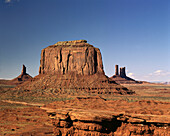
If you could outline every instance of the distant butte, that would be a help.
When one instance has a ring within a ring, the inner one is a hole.
[[[111,77],[110,78],[111,80],[117,82],[115,83],[124,84],[135,84],[138,83],[136,84],[141,83],[143,82],[137,81],[127,76],[126,75],[126,69],[125,71],[126,68],[125,67],[121,67],[120,70],[120,75],[119,72],[119,66],[117,65],[115,65],[115,75],[114,75]]]

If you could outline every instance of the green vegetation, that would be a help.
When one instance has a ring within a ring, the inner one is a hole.
[[[28,102],[43,103],[43,104],[50,103],[54,101],[63,101],[72,99],[74,98],[68,97],[69,94],[67,93],[68,89],[67,91],[63,91],[64,94],[62,95],[57,95],[59,94],[54,92],[56,91],[52,90],[48,89],[49,90],[34,90],[28,91],[16,90],[10,89],[7,89],[0,91],[0,100],[8,100],[15,101]],[[70,93],[73,92],[72,90]]]
[[[165,97],[151,96],[138,96],[136,95],[132,96],[128,95],[124,95],[120,96],[121,95],[117,96],[119,95],[115,96],[111,96],[106,95],[102,96],[102,97],[108,100],[125,100],[129,102],[133,102],[143,100],[154,100],[159,101],[170,102],[170,97]]]
[[[0,84],[0,88],[13,88],[17,86],[15,85],[10,85]]]
[[[8,87],[4,85],[1,85],[1,89],[3,86],[3,90],[0,91],[0,100],[7,100],[18,101],[34,103],[40,103],[45,104],[50,103],[56,101],[62,101],[69,100],[73,99],[78,96],[93,96],[98,95],[108,100],[125,100],[129,102],[132,102],[142,100],[154,100],[159,101],[170,102],[170,86],[164,85],[144,84],[136,85],[132,84],[123,85],[126,87],[130,90],[132,90],[136,92],[136,94],[134,95],[117,95],[103,94],[89,93],[84,90],[66,89],[60,90],[62,89],[53,89],[51,88],[43,90],[17,90],[11,89],[11,85],[10,88],[6,88]]]

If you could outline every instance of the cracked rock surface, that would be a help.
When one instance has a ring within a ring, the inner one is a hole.
[[[150,136],[166,136],[170,135],[170,119],[168,107],[169,107],[169,103],[163,102],[165,103],[153,101],[141,101],[129,103],[125,101],[106,101],[105,99],[95,96],[97,97],[77,97],[76,99],[63,102],[55,102],[47,105],[44,107],[49,107],[54,109],[53,112],[47,112],[49,116],[52,120],[52,123],[54,127],[54,134],[58,136],[68,136],[66,135],[75,136],[133,136],[139,135]],[[149,111],[150,107],[155,107],[152,109],[152,113],[150,112],[143,114],[142,111]],[[163,114],[157,114],[160,110]],[[131,109],[132,105],[134,108],[133,112]],[[158,107],[159,111],[155,111]],[[148,107],[146,109],[142,107]]]
[[[76,41],[71,41],[57,42],[56,44],[49,46],[46,48],[42,50],[41,55],[40,65],[39,72],[40,74],[55,73],[66,74],[64,73],[75,72],[76,74],[87,75],[92,75],[96,73],[104,73],[103,68],[102,59],[101,54],[99,49],[92,46],[93,45],[88,44],[86,40],[74,40]]]

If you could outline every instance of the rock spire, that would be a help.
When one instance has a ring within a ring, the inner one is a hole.
[[[21,74],[24,75],[26,75],[26,68],[24,64],[23,65]]]
[[[120,76],[124,78],[126,78],[126,74],[125,67],[121,67],[120,70]]]
[[[119,84],[130,84],[143,83],[139,81],[136,81],[133,79],[127,76],[126,75],[126,68],[124,67],[120,67],[120,71],[119,70],[118,66],[119,67],[118,65],[115,65],[115,75],[114,75],[111,77],[109,78]],[[120,74],[118,73],[120,72]]]
[[[119,75],[119,72],[118,65],[115,65],[115,75]]]

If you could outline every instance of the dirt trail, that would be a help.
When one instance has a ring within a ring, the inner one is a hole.
[[[83,105],[77,105],[77,104],[76,102],[76,106],[72,104],[68,106],[64,106],[62,102],[53,102],[56,103],[54,104],[59,103],[59,105],[57,104],[56,106],[52,106],[50,105],[54,103],[52,103],[48,105],[43,104],[39,103],[32,103],[16,101],[6,100],[2,100],[0,101],[5,102],[13,104],[18,104],[34,106],[38,107],[43,110],[45,110],[47,113],[58,112],[56,113],[61,112],[66,112],[70,111],[71,113],[76,112],[76,113],[79,112],[87,112],[87,109],[82,108],[86,105],[81,106]],[[119,111],[115,111],[115,109],[113,110],[114,109],[109,109],[112,114],[120,113],[123,113],[127,115],[138,116],[142,117],[146,116],[151,117],[160,118],[164,119],[165,122],[165,117],[167,121],[168,119],[169,121],[170,117],[169,115],[160,115],[148,114],[144,113],[146,114],[136,113],[126,113],[122,110],[121,112]],[[104,113],[99,109],[101,108],[97,109],[96,108],[96,107],[91,108],[93,109],[88,109],[88,111],[92,111],[91,110],[96,112],[99,113],[99,112]],[[70,103],[70,101],[67,102]],[[72,101],[74,101],[73,99]],[[65,104],[66,105],[66,101]],[[98,103],[97,101],[96,103]]]
[[[40,108],[44,104],[34,103],[30,103],[14,101],[5,100],[1,100],[0,103],[0,135],[17,136],[21,135],[25,136],[30,135],[38,136],[42,135],[46,135],[50,136],[53,135],[53,126],[48,116],[47,111]]]
[[[47,116],[49,119],[43,122],[50,121],[52,121],[51,126],[48,125],[47,132],[43,131],[43,135],[49,134],[64,135],[70,134],[75,135],[104,135],[109,136],[116,135],[116,136],[120,135],[124,136],[133,134],[134,135],[170,135],[170,122],[169,107],[169,103],[164,102],[150,101],[141,101],[129,103],[126,101],[121,100],[113,101],[106,101],[105,99],[98,97],[78,97],[73,100],[60,101],[56,101],[47,105],[39,103],[31,103],[14,101],[6,100],[1,100],[4,102],[14,104],[20,104],[33,106],[37,111],[31,110],[36,113],[38,111],[41,109],[41,112],[45,114],[42,116]],[[42,122],[41,118],[36,120]],[[40,131],[35,131],[39,135]],[[31,133],[34,131],[32,128]],[[39,127],[42,129],[43,126]],[[50,129],[53,128],[53,130]]]
[[[36,106],[46,111],[47,112],[54,112],[57,110],[50,108],[46,107],[42,107],[46,104],[37,103],[33,103],[21,102],[17,101],[5,100],[0,100],[3,102],[14,104],[20,104],[25,105]]]

